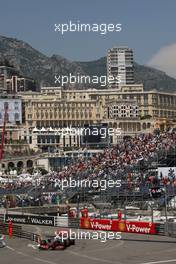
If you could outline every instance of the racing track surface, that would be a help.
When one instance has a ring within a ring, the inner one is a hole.
[[[176,239],[158,236],[153,236],[129,234],[122,234],[122,240],[108,241],[104,243],[97,240],[77,240],[76,245],[68,248],[64,251],[39,251],[34,243],[24,239],[12,238],[11,239],[7,238],[7,247],[0,249],[0,264],[7,264],[11,263],[18,264],[50,264],[98,264],[102,263],[117,264],[155,264],[176,263]]]

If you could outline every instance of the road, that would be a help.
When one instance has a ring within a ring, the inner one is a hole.
[[[5,264],[13,263],[18,264],[59,264],[98,264],[102,263],[106,264],[157,264],[176,263],[176,239],[159,236],[132,234],[122,234],[122,239],[118,240],[110,240],[104,243],[99,240],[90,240],[86,239],[76,241],[76,245],[68,248],[64,251],[39,251],[35,243],[29,241],[24,239],[12,238],[11,239],[7,238],[7,247],[0,250],[0,263]],[[53,234],[53,230],[46,228],[41,230],[37,227],[37,231],[47,235]]]

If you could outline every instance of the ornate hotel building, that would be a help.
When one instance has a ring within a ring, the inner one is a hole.
[[[158,128],[162,130],[171,127],[176,127],[176,94],[160,92],[155,90],[149,91],[144,91],[142,85],[138,84],[132,85],[125,85],[118,89],[103,89],[71,90],[65,90],[59,87],[43,87],[40,92],[24,92],[17,98],[10,95],[1,95],[0,101],[3,107],[8,103],[13,117],[17,118],[16,111],[20,111],[20,123],[16,118],[14,124],[9,113],[9,121],[7,119],[5,140],[7,152],[11,152],[13,142],[13,149],[17,152],[20,146],[27,152],[26,146],[29,145],[30,148],[36,151],[41,150],[44,152],[61,149],[85,147],[85,143],[80,135],[59,135],[58,130],[62,128],[71,127],[78,129],[89,127],[104,127],[116,129],[119,128],[121,132],[111,137],[109,143],[114,144],[124,136],[129,135],[133,136],[140,133],[146,133],[151,132]],[[2,116],[0,121],[0,135],[2,131],[3,119],[3,110],[1,109]],[[16,144],[20,142],[23,145]]]
[[[41,89],[41,93],[33,92],[28,92],[22,93],[23,109],[23,121],[27,128],[43,128],[41,127],[50,128],[48,127],[57,128],[70,126],[75,127],[83,127],[88,124],[90,125],[106,123],[111,127],[120,127],[124,134],[133,134],[152,131],[156,128],[164,129],[167,127],[173,127],[176,123],[176,94],[160,92],[155,90],[149,91],[144,91],[142,84],[135,84],[122,86],[121,89],[105,89],[69,90],[65,90],[59,87],[45,87]]]

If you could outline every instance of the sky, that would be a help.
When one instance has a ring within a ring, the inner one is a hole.
[[[88,61],[97,59],[106,55],[108,48],[116,46],[128,46],[134,50],[134,58],[136,62],[152,66],[165,71],[172,76],[176,77],[176,18],[175,12],[176,10],[176,0],[94,0],[32,0],[28,1],[20,0],[0,0],[0,35],[17,38],[26,42],[36,49],[49,56],[54,54],[58,54],[71,60],[80,61]],[[93,24],[122,24],[122,30],[119,32],[109,32],[103,35],[98,32],[65,32],[63,35],[59,32],[54,30],[56,25],[70,22],[74,23]]]

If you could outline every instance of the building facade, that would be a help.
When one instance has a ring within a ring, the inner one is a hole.
[[[127,85],[123,86],[119,89],[110,89],[104,90],[99,89],[77,90],[64,90],[59,87],[56,89],[43,88],[40,93],[23,93],[23,112],[25,125],[29,128],[43,128],[41,127],[50,128],[48,127],[57,128],[70,126],[75,127],[83,127],[87,124],[91,125],[94,124],[106,123],[110,126],[116,126],[124,129],[126,133],[131,132],[135,133],[152,131],[152,129],[159,128],[163,129],[169,126],[173,127],[176,122],[176,94],[167,93],[155,91],[143,91],[143,85],[138,84],[136,85]]]
[[[9,95],[1,95],[0,100],[0,134],[2,131],[5,108],[7,108],[8,114],[5,137],[5,143],[6,153],[25,153],[29,152],[29,148],[35,151],[50,152],[56,152],[61,149],[77,149],[86,147],[85,141],[80,134],[59,134],[60,129],[69,127],[77,129],[88,127],[95,127],[101,126],[120,130],[120,133],[115,134],[108,139],[99,142],[99,145],[108,144],[115,144],[124,136],[133,136],[142,133],[146,133],[153,132],[156,128],[163,129],[172,127],[176,127],[176,94],[166,93],[155,91],[144,91],[142,85],[139,84],[135,85],[127,85],[123,86],[119,89],[98,89],[76,90],[68,90],[58,87],[46,87],[41,89],[41,92],[22,92],[21,96]]]
[[[96,122],[101,120],[102,106],[100,101],[96,99],[92,99],[84,97],[77,99],[76,97],[72,100],[67,100],[64,96],[63,92],[59,87],[60,92],[56,93],[33,93],[25,93],[22,95],[23,101],[23,109],[24,121],[26,126],[34,128],[35,127],[40,128],[45,127],[60,128],[70,126],[77,127],[81,127],[87,124],[93,124],[96,120]]]
[[[122,85],[131,84],[135,83],[134,82],[134,78],[133,59],[133,51],[127,47],[115,47],[108,50],[107,59],[107,75],[108,77],[113,76],[114,78],[119,80],[119,82],[113,82],[109,83],[108,87],[111,88],[117,88]]]
[[[4,125],[3,124],[4,120],[5,109],[7,109],[7,114],[6,123],[9,124],[13,124],[11,125],[18,124],[22,124],[22,101],[20,96],[7,95],[3,94],[5,95],[0,95],[0,126]]]
[[[118,100],[109,100],[106,105],[106,112],[105,112],[108,119],[113,119],[117,120],[119,119],[128,118],[135,119],[139,117],[139,107],[136,102],[137,101],[131,100],[122,100],[124,101]]]
[[[15,94],[26,91],[30,90],[34,90],[34,92],[36,88],[36,84],[34,80],[28,77],[21,76],[18,70],[15,68],[11,66],[0,66],[0,94],[4,93],[11,94]]]

